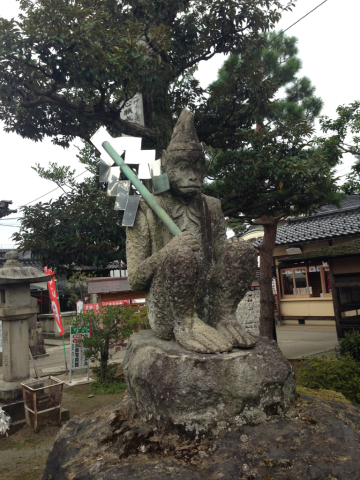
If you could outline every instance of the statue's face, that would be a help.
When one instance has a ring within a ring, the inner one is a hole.
[[[200,152],[188,152],[186,156],[181,156],[173,158],[169,161],[166,169],[169,177],[171,191],[176,195],[186,198],[190,198],[195,196],[200,193],[200,190],[203,182],[205,165],[204,153]]]

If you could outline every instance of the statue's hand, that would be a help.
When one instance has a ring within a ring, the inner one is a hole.
[[[190,233],[186,231],[184,231],[179,234],[171,239],[171,240],[165,247],[165,249],[173,251],[174,250],[182,249],[187,248],[194,252],[198,251],[200,248],[200,244],[198,240]]]

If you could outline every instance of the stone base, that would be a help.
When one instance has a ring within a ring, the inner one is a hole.
[[[22,399],[22,388],[21,383],[22,381],[12,382],[6,382],[2,380],[0,380],[0,403],[4,403],[5,404],[14,402],[20,399]],[[28,379],[26,379],[22,380],[24,381]]]
[[[189,352],[174,341],[166,341],[159,339],[150,329],[130,336],[123,366],[129,396],[136,416],[143,421],[152,420],[162,425],[166,424],[183,427],[188,431],[199,432],[229,424],[241,425],[247,423],[257,423],[266,420],[267,416],[284,412],[293,404],[295,392],[295,377],[291,366],[275,343],[258,336],[257,345],[251,349],[234,349],[232,353],[218,355]]]
[[[75,416],[59,432],[48,458],[42,480],[116,480],[120,479],[143,480],[256,480],[274,479],[283,480],[358,480],[360,469],[359,441],[360,405],[326,401],[310,397],[298,398],[296,404],[284,415],[270,417],[267,422],[258,425],[228,426],[198,437],[182,429],[156,425],[153,421],[142,423],[127,416],[127,395],[120,402],[107,406],[98,411]]]

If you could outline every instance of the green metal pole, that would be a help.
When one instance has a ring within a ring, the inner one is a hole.
[[[166,212],[159,204],[150,192],[138,178],[132,170],[117,153],[108,141],[104,141],[102,146],[114,161],[121,169],[124,174],[132,183],[150,207],[174,236],[175,236],[182,232]]]
[[[64,354],[65,362],[66,372],[66,376],[68,373],[67,360],[66,355],[65,342],[64,338],[64,334],[62,336],[63,342]],[[56,269],[54,269],[55,279],[56,288],[58,300],[59,308],[59,312],[61,316],[61,314],[60,302],[59,298],[57,282],[56,275]]]

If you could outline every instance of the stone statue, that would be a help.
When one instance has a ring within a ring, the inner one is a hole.
[[[243,330],[235,316],[237,305],[249,288],[255,272],[257,255],[255,249],[237,237],[226,241],[226,225],[219,200],[202,194],[200,190],[204,178],[205,158],[195,130],[193,114],[184,108],[174,129],[169,146],[162,156],[162,168],[169,176],[170,190],[156,196],[159,203],[181,229],[181,233],[174,237],[142,199],[134,226],[127,229],[127,262],[130,285],[134,291],[145,291],[150,325],[158,337],[167,340],[175,339],[187,350],[204,353],[228,352],[234,347],[251,347],[255,345],[255,339]]]

